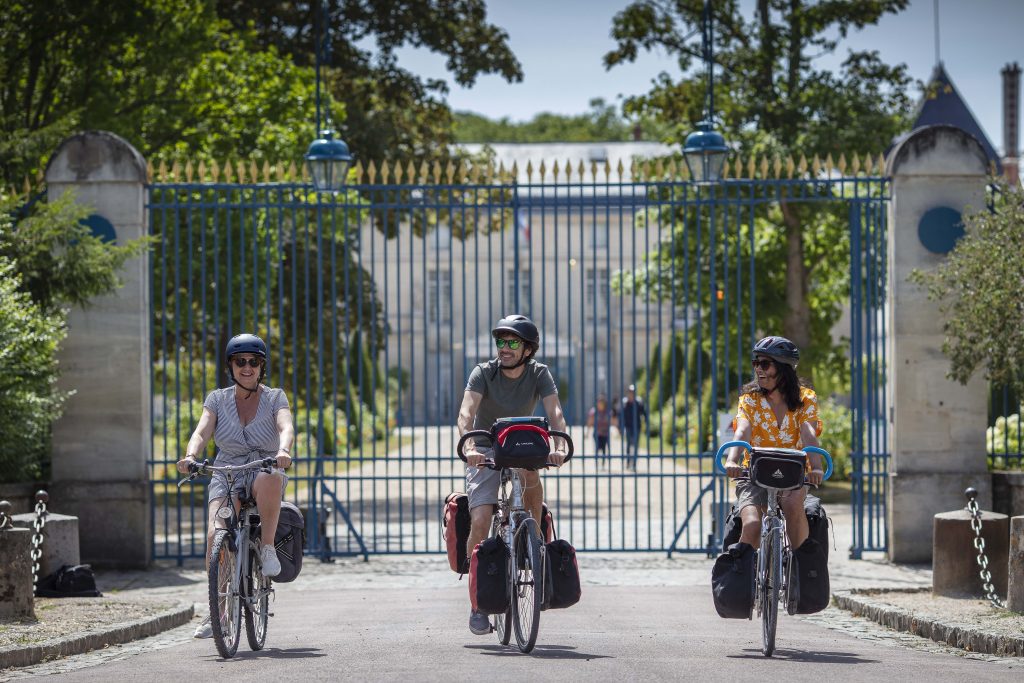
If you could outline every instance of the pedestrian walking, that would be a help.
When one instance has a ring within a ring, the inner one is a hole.
[[[601,465],[605,466],[610,463],[609,442],[612,426],[618,427],[618,420],[617,411],[610,405],[604,393],[598,395],[594,406],[589,410],[584,432],[584,439],[588,428],[593,428],[597,456]]]
[[[646,424],[648,420],[647,412],[643,400],[636,396],[636,388],[634,384],[630,384],[627,389],[627,395],[622,399],[621,412],[621,425],[620,430],[625,444],[626,468],[635,472],[637,463],[639,438],[641,431],[641,426]]]

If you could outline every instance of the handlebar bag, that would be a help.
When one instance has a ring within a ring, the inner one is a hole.
[[[500,537],[491,537],[478,544],[474,550],[470,561],[469,578],[469,590],[473,609],[486,614],[498,614],[506,612],[510,604],[509,585],[509,560],[510,554],[507,546]]]
[[[754,604],[756,565],[756,551],[747,543],[735,543],[717,558],[712,571],[712,591],[715,608],[719,615],[724,618],[750,619]]]
[[[786,490],[798,488],[803,485],[804,481],[806,462],[806,455],[801,451],[786,449],[763,449],[757,448],[752,452],[750,466],[750,477],[751,481],[762,487]]]
[[[285,583],[293,581],[299,575],[302,566],[303,552],[305,545],[305,524],[303,516],[298,507],[288,501],[282,501],[274,543],[276,552],[281,565],[281,572],[271,580],[276,583]]]
[[[493,456],[496,467],[536,470],[546,466],[550,451],[550,439],[547,420],[542,418],[504,418],[496,421],[492,427],[492,434],[494,435]]]
[[[446,543],[448,560],[451,570],[459,574],[465,574],[468,570],[467,544],[470,531],[471,523],[467,494],[460,492],[452,492],[445,500],[442,515],[442,536]]]
[[[579,602],[581,595],[581,582],[575,548],[567,541],[560,539],[546,543],[546,587],[541,609],[560,609],[567,608]]]

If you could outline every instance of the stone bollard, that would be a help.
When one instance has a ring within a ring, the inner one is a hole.
[[[1024,613],[1024,516],[1016,516],[1010,519],[1010,535],[1009,548],[1007,608],[1015,612]]]
[[[7,501],[0,501],[0,619],[35,619],[30,553],[32,536],[30,531],[11,527],[8,516],[11,506]]]
[[[952,597],[975,596],[984,596],[977,560],[978,552],[974,545],[975,533],[971,526],[972,515],[967,509],[935,514],[933,524],[933,594]],[[997,594],[1006,596],[1008,558],[1009,518],[1002,514],[982,510],[981,515],[983,537],[993,585]]]
[[[78,517],[48,512],[43,532],[42,555],[40,559],[40,579],[52,573],[64,565],[77,565],[81,563],[80,556]],[[14,526],[32,531],[36,517],[35,513],[26,513],[12,516]]]

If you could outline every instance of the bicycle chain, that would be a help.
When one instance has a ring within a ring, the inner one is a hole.
[[[979,573],[986,599],[990,601],[996,608],[1006,608],[1005,604],[998,596],[992,583],[992,576],[988,568],[989,562],[985,549],[985,541],[981,534],[982,524],[981,513],[976,500],[977,491],[970,488],[965,492],[968,497],[967,509],[971,515],[970,525],[975,534],[973,546],[978,552],[976,560],[980,568]]]

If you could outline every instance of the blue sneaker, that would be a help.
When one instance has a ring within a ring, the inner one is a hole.
[[[469,619],[469,627],[472,633],[476,635],[488,635],[491,631],[491,626],[487,615],[478,611],[472,610]]]

